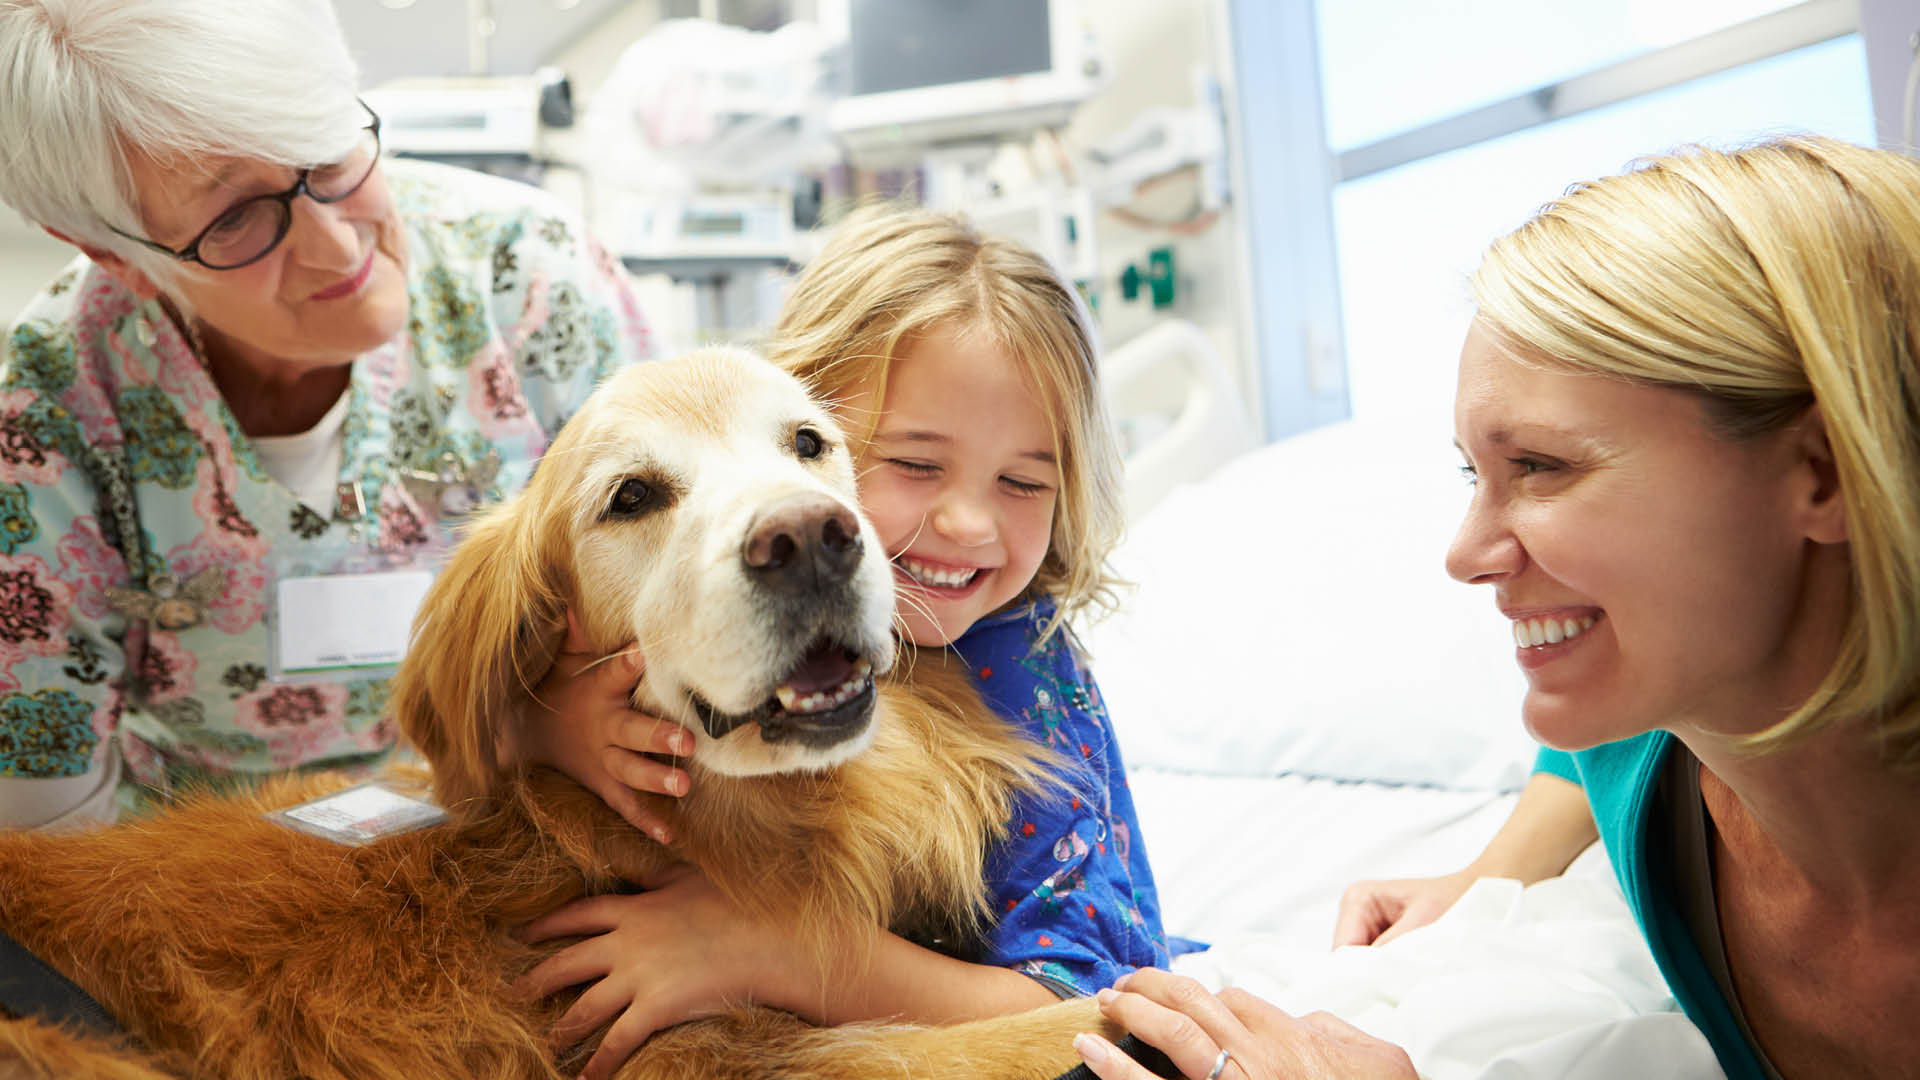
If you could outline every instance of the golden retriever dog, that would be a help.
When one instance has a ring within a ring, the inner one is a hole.
[[[891,579],[884,552],[857,508],[852,462],[839,428],[796,382],[749,353],[712,351],[623,371],[594,394],[553,443],[523,494],[477,519],[428,594],[393,692],[393,715],[427,760],[447,822],[350,847],[281,826],[262,815],[344,785],[340,777],[286,779],[248,796],[202,794],[155,816],[78,835],[0,834],[0,926],[99,1000],[129,1031],[124,1044],[24,1019],[0,1022],[0,1076],[342,1080],[560,1077],[578,1068],[590,1045],[556,1059],[548,1034],[565,1000],[521,1001],[511,984],[556,946],[520,943],[515,928],[571,898],[619,888],[674,860],[695,864],[741,907],[779,917],[843,977],[858,978],[860,958],[836,956],[836,928],[867,924],[938,936],[984,919],[981,866],[1017,792],[1048,784],[1049,757],[990,712],[939,653],[896,657]],[[625,1078],[1048,1078],[1076,1064],[1071,1035],[1104,1026],[1084,999],[1005,1018],[937,1029],[882,1023],[815,1028],[787,1013],[752,1006],[671,1028],[651,1039],[619,1072]],[[502,768],[497,749],[513,724],[552,722],[532,698],[564,638],[569,609],[604,654],[636,640],[647,664],[635,705],[695,729],[692,794],[661,807],[677,827],[673,848],[660,847],[559,773]]]

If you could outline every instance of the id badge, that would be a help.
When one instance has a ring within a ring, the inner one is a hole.
[[[348,846],[361,846],[383,837],[437,824],[445,820],[446,812],[431,802],[402,793],[379,781],[369,781],[287,809],[266,813],[267,818],[287,827]]]
[[[439,561],[420,558],[397,559],[382,554],[360,554],[342,558],[323,566],[308,562],[276,564],[268,598],[269,676],[276,681],[325,679],[343,681],[389,678],[406,652],[413,620],[432,582]]]

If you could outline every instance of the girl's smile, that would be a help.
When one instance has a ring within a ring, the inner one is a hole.
[[[954,596],[962,595],[983,584],[992,568],[972,566],[958,566],[930,561],[903,553],[892,560],[896,576],[904,578],[908,586],[943,595]]]

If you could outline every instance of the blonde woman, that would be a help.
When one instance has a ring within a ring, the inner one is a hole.
[[[1920,747],[1920,285],[1920,164],[1896,154],[1806,137],[1732,152],[1686,151],[1574,189],[1492,247],[1473,281],[1479,314],[1463,350],[1455,413],[1458,442],[1477,489],[1447,562],[1455,578],[1492,587],[1529,681],[1523,720],[1547,749],[1512,820],[1473,866],[1440,880],[1356,885],[1343,908],[1340,938],[1364,943],[1430,920],[1479,875],[1535,880],[1559,872],[1598,832],[1668,984],[1732,1078],[1912,1077],[1920,1047]],[[1308,1060],[1343,1076],[1413,1075],[1403,1055],[1325,1017],[1297,1021],[1247,996],[1211,996],[1160,972],[1140,972],[1109,1000],[1108,1013],[1168,1052],[1190,1077],[1274,1077]],[[1088,1035],[1085,1056],[1107,1080],[1139,1075]]]
[[[547,959],[526,981],[535,994],[594,980],[560,1024],[559,1037],[574,1041],[614,1021],[585,1074],[604,1077],[654,1030],[741,1000],[773,1005],[822,1023],[889,1018],[942,1023],[1000,1015],[1099,990],[1125,970],[1168,961],[1152,877],[1105,708],[1063,621],[1104,597],[1106,558],[1119,530],[1117,455],[1096,385],[1094,345],[1079,297],[1035,254],[941,214],[879,207],[844,223],[798,280],[775,335],[773,356],[835,405],[857,456],[861,499],[895,568],[899,633],[922,652],[902,665],[953,663],[931,651],[952,650],[987,703],[1021,731],[1065,758],[1071,794],[1022,799],[984,869],[996,922],[983,941],[907,941],[875,926],[847,927],[848,955],[872,957],[858,978],[823,971],[776,932],[734,911],[697,875],[639,895],[581,900],[537,922],[528,936],[596,935]]]

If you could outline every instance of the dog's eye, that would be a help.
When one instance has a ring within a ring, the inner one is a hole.
[[[614,516],[633,516],[644,510],[653,499],[653,489],[645,482],[636,478],[624,479],[613,494],[607,509],[608,514]]]
[[[825,451],[825,443],[821,436],[811,429],[803,427],[797,430],[794,439],[794,449],[801,460],[811,460],[820,456]]]

